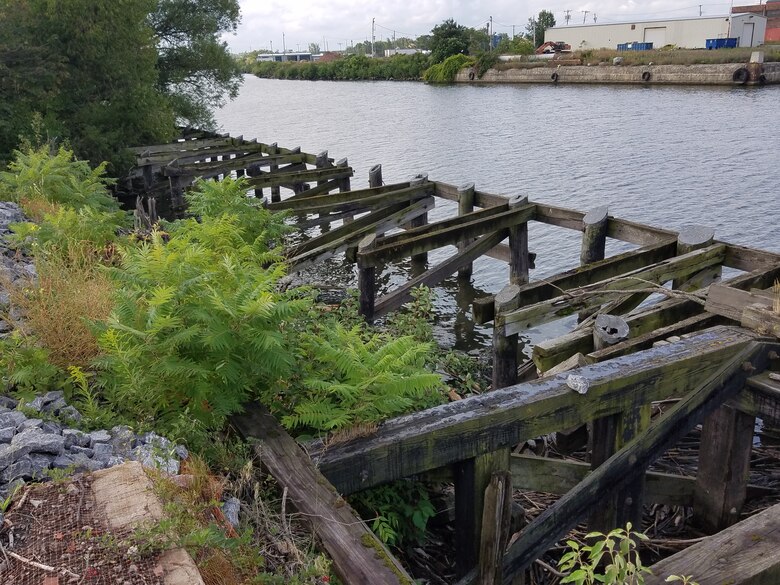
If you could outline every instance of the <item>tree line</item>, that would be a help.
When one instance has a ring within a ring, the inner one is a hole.
[[[110,162],[109,173],[119,175],[131,162],[122,152],[125,146],[166,141],[174,136],[176,125],[212,126],[212,111],[238,92],[241,71],[219,35],[236,29],[240,18],[238,0],[69,0],[63,3],[46,0],[0,0],[0,129],[0,164],[6,163],[21,142],[39,142],[54,139],[68,144],[81,159]]]

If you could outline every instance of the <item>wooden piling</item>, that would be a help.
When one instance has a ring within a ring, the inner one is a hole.
[[[371,167],[369,171],[369,179],[368,177],[369,187],[372,188],[380,187],[383,185],[382,170],[382,164],[378,164]]]
[[[458,216],[464,216],[474,211],[474,205],[475,185],[472,181],[459,187],[457,192],[458,202]],[[462,278],[470,278],[473,270],[473,263],[469,263],[459,269],[458,276]],[[465,240],[458,244],[458,252],[462,253],[464,249],[471,243]]]
[[[677,254],[678,256],[704,248],[713,244],[714,240],[714,229],[705,226],[695,225],[691,225],[683,228],[678,235],[677,246]],[[690,288],[684,286],[689,279],[695,279],[697,275],[693,275],[683,279],[675,279],[673,282],[673,288]],[[706,270],[710,272],[716,269],[711,267]]]
[[[716,532],[734,524],[739,520],[743,504],[745,503],[750,457],[755,425],[755,416],[744,413],[724,405],[707,417],[703,423],[699,454],[699,463],[697,475],[697,488],[694,495],[694,517],[697,524],[709,532]]]
[[[426,172],[415,176],[410,179],[410,187],[420,186],[428,181],[428,176]],[[409,227],[412,228],[421,227],[427,225],[428,221],[428,216],[427,213],[416,218],[410,222]],[[427,262],[427,253],[425,252],[411,256],[412,262],[423,263]]]
[[[605,248],[608,223],[608,206],[600,206],[588,212],[583,218],[583,232],[581,248],[580,261],[581,265],[583,265],[605,259]]]
[[[277,185],[275,186],[271,186],[271,203],[281,201],[280,187]],[[273,143],[269,146],[268,153],[270,155],[274,155],[279,154],[279,149],[277,143]],[[275,173],[279,171],[279,166],[277,162],[272,162],[270,166],[270,173]]]
[[[506,335],[505,327],[494,324],[493,337],[493,363],[492,384],[494,390],[512,385],[517,382],[517,370],[518,334]],[[512,310],[517,306],[520,289],[519,284],[508,284],[495,297],[495,314],[498,315],[501,311]]]
[[[512,478],[511,473],[504,471],[494,472],[485,493],[482,520],[479,562],[480,585],[501,585],[503,577],[503,556],[508,540],[511,520],[512,498]]]
[[[530,261],[528,247],[528,229],[527,222],[523,222],[509,228],[510,262],[510,282],[514,284],[520,285],[528,283],[529,279],[529,275]],[[528,198],[524,196],[514,196],[509,199],[508,206],[509,210],[511,210],[528,204]]]
[[[347,176],[337,180],[339,192],[347,192],[351,190],[351,181],[349,176]],[[347,157],[337,161],[335,166],[339,168],[348,168],[349,166]],[[346,215],[343,220],[344,224],[350,223],[354,220],[354,216],[350,215]]]
[[[362,261],[360,253],[369,251],[376,246],[376,234],[369,234],[362,239],[358,246],[358,263],[359,311],[368,323],[372,323],[374,319],[374,314],[376,290],[375,273],[376,269],[373,265],[365,266]]]
[[[481,539],[485,491],[495,472],[508,472],[510,468],[510,448],[501,449],[459,462],[453,466],[455,491],[456,561],[456,571],[459,577],[465,575],[477,565]]]

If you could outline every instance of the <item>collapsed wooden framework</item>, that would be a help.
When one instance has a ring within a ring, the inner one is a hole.
[[[509,583],[586,515],[593,526],[606,529],[632,521],[638,526],[644,501],[692,505],[699,523],[713,532],[735,524],[748,492],[747,473],[756,416],[776,425],[780,417],[780,385],[768,371],[780,368],[777,338],[780,328],[769,289],[780,276],[780,255],[716,240],[711,229],[696,227],[676,233],[609,216],[606,207],[583,212],[476,191],[473,184],[456,187],[418,175],[405,182],[383,185],[380,165],[370,169],[368,189],[351,190],[352,170],[345,161],[226,136],[191,134],[177,143],[137,149],[139,173],[149,191],[169,190],[174,205],[183,205],[182,192],[197,177],[247,176],[257,198],[268,188],[267,209],[294,214],[301,228],[321,226],[320,234],[285,251],[294,271],[343,251],[358,264],[361,313],[370,321],[404,305],[416,285],[434,286],[453,274],[470,277],[472,263],[483,254],[509,263],[510,282],[498,294],[474,301],[474,319],[480,323],[493,322],[493,391],[385,422],[373,436],[325,448],[312,444],[306,456],[261,407],[253,405],[233,423],[246,440],[259,441],[261,456],[295,503],[312,520],[345,583],[406,583],[410,577],[355,516],[341,496],[413,475],[445,477],[455,483],[459,583]],[[530,281],[529,222],[538,222],[582,232],[580,267],[541,281]],[[591,424],[592,470],[569,462],[512,454],[513,447],[538,436],[579,427]],[[647,472],[648,466],[680,438],[703,420],[703,434],[697,478],[685,478]],[[512,485],[518,488],[559,493],[563,496],[506,547]],[[572,333],[534,345],[532,363],[518,364],[518,337],[527,328],[577,313],[580,323]],[[409,258],[421,265],[420,275],[377,299],[376,280],[385,264]],[[780,582],[780,568],[776,562],[737,563],[732,583]],[[780,517],[762,515],[761,525],[741,523],[728,529],[734,533],[777,530]],[[458,203],[456,216],[430,223],[427,215],[439,199]],[[458,252],[434,266],[425,266],[428,251],[455,245]],[[605,239],[615,238],[639,248],[605,258]],[[651,402],[680,398],[663,416],[650,423]],[[666,300],[644,303],[653,294],[663,293]],[[722,281],[723,267],[739,273]],[[696,575],[702,585],[717,581]]]

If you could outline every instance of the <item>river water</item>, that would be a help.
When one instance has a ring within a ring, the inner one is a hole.
[[[335,159],[347,157],[355,172],[352,189],[367,187],[369,167],[381,162],[385,183],[400,182],[419,172],[428,173],[430,179],[458,185],[474,181],[478,190],[507,195],[525,194],[533,201],[586,210],[607,204],[612,215],[674,230],[691,223],[713,227],[718,239],[780,252],[780,147],[778,143],[780,86],[745,88],[538,85],[434,86],[412,82],[347,82],[268,80],[246,75],[239,97],[216,113],[223,131],[286,147],[300,146],[311,154],[326,150]],[[508,269],[504,263],[485,258],[476,261],[471,284],[459,286],[454,276],[436,292],[439,343],[469,350],[487,343],[489,329],[474,327],[466,310],[472,296],[499,290],[508,282]],[[529,248],[538,254],[532,281],[578,265],[579,232],[531,223]],[[324,265],[318,278],[330,284],[355,285],[354,267],[335,258]],[[415,269],[408,264],[387,267],[379,281],[382,291],[398,285]],[[567,319],[548,329],[528,331],[528,340],[564,332],[572,323]],[[608,255],[630,248],[623,243],[608,242]],[[431,214],[431,219],[453,213],[446,203]],[[452,253],[452,249],[429,254],[433,263]]]

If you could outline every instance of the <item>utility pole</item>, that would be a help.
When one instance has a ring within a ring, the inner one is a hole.
[[[286,53],[286,47],[285,34],[283,31],[283,54]]]
[[[585,24],[587,15],[590,11],[586,10],[585,10],[583,11],[582,11],[584,16],[583,17],[583,24]]]
[[[699,8],[699,15],[701,18],[702,14],[702,6],[700,3]]]
[[[593,13],[593,20],[595,24],[597,21],[597,14],[595,13]]]
[[[570,12],[571,14],[571,10],[568,10],[568,9],[564,11],[565,13],[565,21],[566,25],[568,25],[571,17]]]
[[[515,25],[512,25],[512,40],[514,40],[515,36]]]
[[[492,44],[493,26],[493,19],[491,15],[490,18],[490,30],[491,42]]]
[[[273,52],[273,43],[271,39],[270,44],[270,50],[272,54]]]
[[[537,22],[534,18],[532,21],[533,29],[533,44],[535,50],[537,47]]]
[[[372,36],[371,47],[372,57],[375,57],[375,18],[372,18]]]

